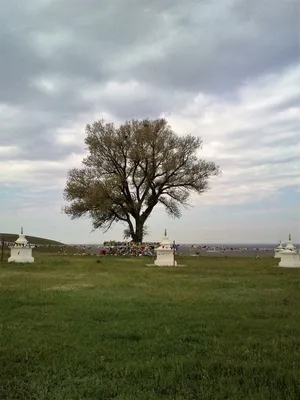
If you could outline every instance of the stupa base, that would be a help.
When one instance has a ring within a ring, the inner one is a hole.
[[[184,267],[187,265],[180,264],[172,265],[174,264],[170,265],[152,264],[146,264],[146,266],[153,267]]]
[[[279,263],[280,264],[276,267],[287,268],[300,268],[300,263],[297,264],[291,263],[290,264],[286,263],[283,264]]]
[[[34,258],[32,257],[10,257],[8,260],[9,263],[13,262],[16,263],[32,263],[34,262]]]
[[[154,263],[155,265],[160,266],[177,266],[177,261],[171,260],[167,261],[169,260],[155,260]]]

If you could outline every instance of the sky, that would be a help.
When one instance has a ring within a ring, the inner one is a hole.
[[[35,0],[27,1],[7,0],[1,6],[0,15],[0,232],[17,233],[23,225],[25,234],[49,238],[67,243],[101,243],[105,240],[122,240],[124,227],[120,223],[104,234],[100,231],[92,232],[92,225],[89,219],[72,220],[60,211],[64,204],[63,193],[69,168],[80,167],[85,153],[85,126],[101,118],[118,125],[126,120],[165,117],[175,132],[182,135],[190,133],[203,138],[202,157],[216,162],[222,168],[222,175],[211,180],[211,190],[201,196],[192,198],[192,208],[183,211],[181,219],[172,219],[159,207],[155,209],[148,223],[150,233],[146,240],[160,240],[166,227],[170,238],[182,243],[274,243],[287,240],[290,232],[295,243],[300,243],[300,6],[298,0],[184,0],[63,0]]]

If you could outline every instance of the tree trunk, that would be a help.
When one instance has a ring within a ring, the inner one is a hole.
[[[127,223],[128,221],[129,233],[128,231],[129,235],[128,234],[126,238],[127,238],[131,237],[132,239],[135,233],[133,225],[131,219],[130,221],[130,217],[128,215],[128,219]]]
[[[132,240],[137,243],[141,243],[143,240],[143,233],[144,221],[143,221],[140,219],[136,219],[136,221],[134,235],[132,235]]]

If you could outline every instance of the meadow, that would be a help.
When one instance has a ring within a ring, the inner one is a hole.
[[[300,399],[300,270],[276,268],[278,261],[271,258],[254,259],[239,257],[186,257],[177,261],[188,266],[175,268],[146,267],[146,259],[139,258],[59,256],[35,253],[36,261],[33,265],[0,264],[0,400],[75,400],[79,399],[116,400],[293,400]]]

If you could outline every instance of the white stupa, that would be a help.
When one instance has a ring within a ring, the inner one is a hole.
[[[32,256],[32,248],[30,244],[28,242],[24,234],[23,233],[23,228],[21,228],[21,234],[19,234],[19,238],[16,240],[14,245],[10,247],[11,251],[11,255],[9,259],[8,258],[8,262],[25,263],[30,263],[34,262],[34,258]]]
[[[281,267],[300,268],[300,256],[299,252],[295,247],[292,242],[291,238],[291,234],[290,233],[288,242],[283,251],[281,251],[280,255],[281,261],[280,261],[278,266]]]
[[[177,266],[177,263],[174,258],[174,249],[172,248],[172,244],[167,235],[167,230],[165,230],[165,233],[160,245],[157,249],[155,249],[157,259],[154,261],[154,265],[161,266]]]
[[[283,245],[282,244],[281,239],[278,245],[275,250],[274,258],[279,258],[281,257],[280,254],[284,249]]]

